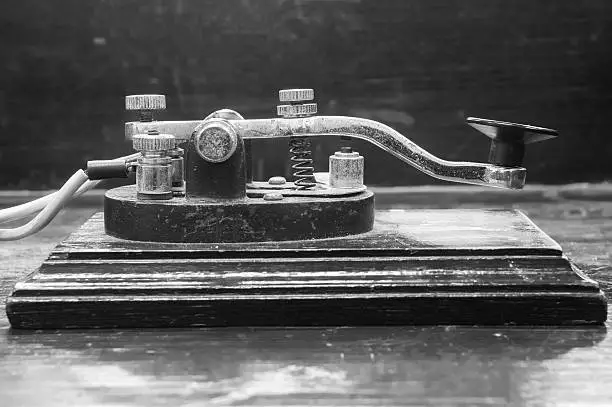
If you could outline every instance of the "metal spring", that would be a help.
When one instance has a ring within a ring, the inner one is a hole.
[[[314,176],[314,169],[312,155],[310,148],[311,142],[305,137],[291,137],[289,143],[289,151],[291,155],[290,160],[294,163],[291,168],[293,169],[293,179],[297,190],[306,190],[313,189],[316,184]]]

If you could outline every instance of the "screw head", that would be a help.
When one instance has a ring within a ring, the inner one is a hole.
[[[165,95],[157,94],[141,94],[137,95],[129,95],[125,97],[125,104],[126,110],[131,111],[149,111],[162,110],[166,109],[166,100]]]
[[[264,194],[263,199],[266,201],[279,201],[284,199],[282,198],[284,198],[282,194],[277,192],[272,192]]]
[[[137,151],[151,151],[149,152],[164,151],[174,149],[176,145],[176,140],[174,136],[169,134],[138,134],[133,137],[133,148]]]
[[[236,132],[232,126],[222,119],[211,119],[205,123],[201,129],[196,132],[194,139],[194,144],[197,152],[200,157],[205,160],[214,163],[220,163],[226,161],[233,155],[237,148],[238,142],[238,137]]]
[[[286,184],[286,178],[281,176],[274,176],[269,178],[268,183],[271,185],[282,185]]]

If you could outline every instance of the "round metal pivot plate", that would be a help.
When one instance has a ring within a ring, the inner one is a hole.
[[[216,201],[180,198],[164,201],[143,201],[136,199],[136,188],[132,185],[112,189],[106,192],[104,213],[106,234],[128,240],[186,243],[235,243],[319,239],[346,236],[367,232],[372,229],[374,218],[374,193],[366,191],[350,196],[327,198],[301,197],[284,197],[280,200],[266,200],[259,198],[249,198],[231,201]]]

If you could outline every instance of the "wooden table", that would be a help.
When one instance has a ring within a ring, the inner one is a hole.
[[[0,311],[0,406],[99,405],[350,405],[612,405],[612,339],[606,328],[564,328],[388,327],[308,329],[237,329],[134,330],[18,332],[10,329],[2,304]],[[599,281],[609,296],[612,286],[612,189],[608,186],[531,188],[519,194],[459,191],[451,188],[419,188],[377,191],[377,205],[382,208],[443,207],[513,207],[522,209],[544,230],[561,244],[569,257],[590,276]],[[94,204],[80,205],[60,214],[44,232],[21,241],[0,243],[0,295],[5,299],[15,283],[43,261],[52,248],[100,207],[97,200]]]

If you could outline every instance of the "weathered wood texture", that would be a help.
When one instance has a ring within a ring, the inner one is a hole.
[[[612,2],[606,0],[572,1],[437,0],[333,1],[277,0],[260,1],[218,0],[104,0],[47,2],[36,0],[2,1],[0,47],[0,140],[0,188],[56,188],[87,160],[119,157],[132,148],[123,137],[123,122],[132,117],[124,112],[123,95],[129,93],[167,93],[168,101],[167,119],[201,118],[222,107],[233,108],[250,118],[274,117],[279,87],[314,87],[322,113],[365,117],[386,123],[441,157],[458,160],[486,160],[489,140],[464,124],[465,115],[550,126],[560,131],[559,140],[529,146],[526,157],[529,181],[561,183],[610,179],[612,173],[608,163],[612,139],[607,137],[612,106],[612,52]],[[353,146],[366,156],[366,183],[391,185],[426,184],[434,181],[368,144],[355,141]],[[287,140],[254,144],[255,175],[259,179],[288,172]],[[317,169],[322,171],[339,142],[332,139],[313,145]]]
[[[582,406],[607,406],[612,404],[612,337],[607,331],[611,326],[590,328],[416,327],[312,328],[308,329],[232,328],[183,329],[23,331],[11,330],[0,303],[0,402],[1,406],[116,405],[233,405],[298,406],[311,404],[353,406],[379,405]],[[597,194],[598,186],[566,194],[552,188],[534,198],[534,193],[506,194],[504,199],[489,200],[487,192],[464,194],[455,190],[432,196],[419,189],[377,196],[377,204],[401,209],[421,207],[483,207],[482,199],[496,207],[521,208],[545,231],[563,247],[564,251],[586,274],[599,282],[608,295],[612,294],[612,202]],[[21,241],[0,243],[0,262],[4,271],[0,276],[0,296],[6,298],[16,282],[41,264],[56,245],[102,206],[74,208],[62,213],[44,232]]]
[[[466,209],[414,210],[404,211],[378,211],[372,232],[341,238],[284,242],[187,244],[125,241],[104,234],[103,214],[98,213],[54,250],[36,273],[18,285],[6,304],[9,318],[14,328],[73,328],[225,326],[329,326],[439,324],[470,325],[578,325],[601,324],[606,320],[606,302],[596,283],[575,271],[561,252],[561,248],[518,211]]]

